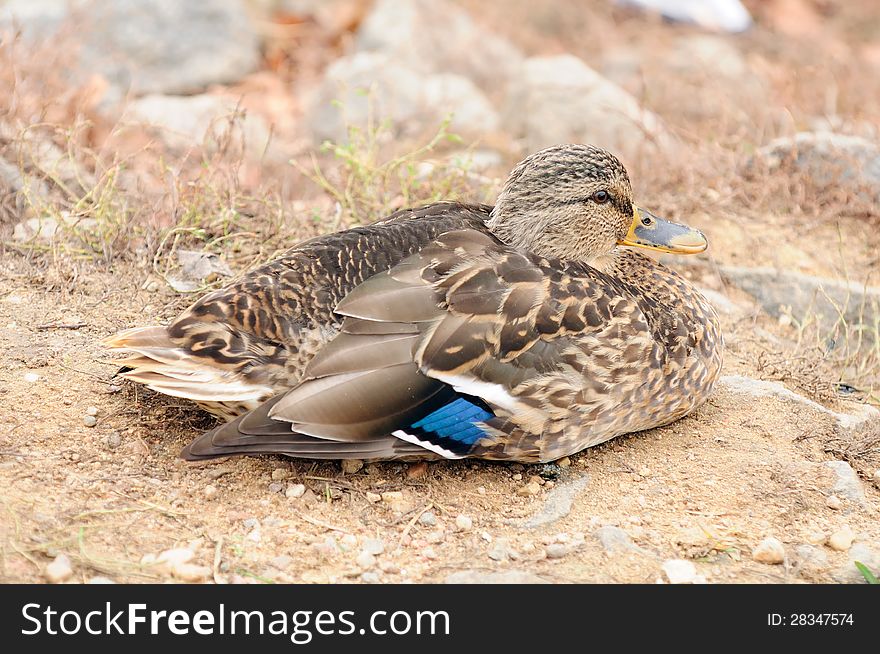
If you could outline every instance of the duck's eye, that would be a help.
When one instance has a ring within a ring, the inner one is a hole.
[[[646,226],[648,226],[652,224],[653,220],[649,216],[645,216],[643,215],[641,219],[641,223]]]
[[[603,190],[599,190],[592,195],[591,198],[593,201],[599,204],[604,204],[610,199],[610,195],[607,191]]]

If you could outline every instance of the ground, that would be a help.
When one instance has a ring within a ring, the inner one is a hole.
[[[756,146],[806,124],[834,99],[845,119],[878,121],[869,102],[877,80],[855,77],[840,48],[876,58],[876,51],[859,44],[861,2],[828,18],[834,29],[821,48],[808,30],[802,40],[778,32],[779,17],[750,3],[761,23],[738,43],[770,89],[766,101],[739,107],[737,118],[680,113],[670,96],[688,97],[679,74],[640,97],[671,126],[683,143],[672,161],[648,154],[630,166],[642,206],[705,231],[712,246],[705,256],[667,261],[704,289],[720,314],[726,341],[723,377],[709,403],[673,425],[617,439],[546,467],[462,461],[422,464],[305,462],[272,455],[189,464],[177,458],[183,445],[215,422],[192,406],[120,381],[100,340],[125,327],[167,323],[200,294],[175,291],[176,249],[213,251],[238,274],[301,238],[380,215],[406,201],[452,196],[491,200],[509,167],[522,155],[510,139],[489,140],[498,157],[478,178],[443,170],[427,181],[397,174],[429,158],[435,163],[459,152],[457,142],[408,155],[388,169],[378,164],[411,148],[385,138],[318,155],[323,175],[309,174],[313,148],[290,136],[288,154],[298,163],[247,160],[226,141],[186,152],[158,150],[141,133],[110,129],[95,115],[60,116],[58,106],[21,117],[86,168],[92,180],[51,177],[45,199],[0,194],[0,581],[380,582],[513,581],[654,583],[682,575],[686,581],[779,583],[863,581],[855,560],[880,570],[880,419],[877,411],[880,359],[874,343],[841,359],[828,333],[784,314],[776,318],[723,276],[724,266],[768,267],[873,285],[880,242],[877,211],[778,173],[755,177],[748,166]],[[596,1],[582,42],[541,3],[539,28],[523,35],[498,18],[495,5],[468,1],[459,3],[530,53],[569,50],[601,69],[603,57],[620,42],[651,44],[651,57],[692,32],[610,10]],[[267,70],[242,84],[267,88],[265,104],[277,103],[290,68],[311,81],[344,46],[346,38],[311,33],[306,22],[288,51],[282,39],[266,47]],[[63,229],[55,240],[21,241],[12,232],[22,220],[47,215],[91,220],[88,234]],[[23,77],[6,117],[45,105],[45,90]],[[812,76],[794,73],[824,52],[834,53]],[[12,162],[12,142],[0,128],[0,155]],[[531,3],[516,3],[511,12],[531,12]],[[291,100],[292,123],[299,119],[297,97]],[[829,3],[803,2],[817,12]],[[204,288],[226,282],[209,277]]]

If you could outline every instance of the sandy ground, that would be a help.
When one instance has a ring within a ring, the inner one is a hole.
[[[831,581],[855,570],[851,552],[830,549],[827,537],[848,525],[860,545],[876,552],[880,537],[880,490],[863,480],[864,501],[854,501],[834,487],[838,479],[826,465],[828,443],[853,437],[827,412],[774,397],[755,397],[722,384],[706,406],[671,426],[618,439],[573,457],[566,467],[549,468],[462,461],[425,465],[372,464],[348,475],[335,463],[311,463],[270,456],[189,465],[176,457],[181,447],[212,420],[187,405],[117,381],[98,340],[122,327],[166,321],[187,301],[165,290],[144,291],[145,272],[123,268],[107,274],[82,264],[62,277],[54,267],[40,274],[23,258],[7,258],[0,283],[0,405],[0,499],[4,513],[0,526],[0,578],[9,581],[41,581],[48,561],[60,553],[71,558],[74,582],[100,579],[127,582],[175,579],[226,582],[441,581],[457,572],[481,581],[511,571],[554,582],[652,582],[665,578],[663,562],[681,558],[695,563],[697,576],[711,582]],[[751,309],[746,297],[729,290],[731,305],[723,317],[728,343],[724,375],[758,376],[755,352],[783,328]],[[754,562],[751,552],[766,537],[778,538],[784,546],[783,564]],[[162,551],[187,550],[170,556],[192,557],[187,565],[162,564]],[[724,292],[716,277],[696,266],[698,282]],[[831,409],[855,415],[865,406],[837,401]],[[539,485],[535,495],[522,494],[532,476]],[[96,410],[96,426],[85,425]]]

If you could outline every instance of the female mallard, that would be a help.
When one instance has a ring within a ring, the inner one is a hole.
[[[124,376],[165,394],[192,399],[208,410],[231,421],[196,438],[181,454],[188,460],[257,453],[281,453],[296,457],[341,459],[480,458],[546,463],[620,435],[671,423],[705,402],[722,367],[722,339],[716,314],[704,298],[681,275],[623,245],[684,254],[702,252],[708,244],[700,232],[664,220],[634,206],[627,172],[615,156],[593,146],[562,144],[525,158],[511,173],[494,207],[444,203],[398,212],[382,222],[307,241],[227,287],[204,296],[168,327],[134,328],[108,339],[108,347],[131,351]]]

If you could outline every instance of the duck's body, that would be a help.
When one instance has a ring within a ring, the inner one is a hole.
[[[679,274],[630,249],[613,247],[593,253],[593,241],[583,244],[590,257],[558,258],[552,246],[523,247],[499,224],[497,207],[441,203],[398,213],[380,223],[310,240],[224,289],[206,295],[168,326],[131,329],[108,340],[108,346],[133,352],[124,375],[162,393],[191,399],[230,422],[198,438],[184,450],[185,458],[196,459],[239,454],[279,453],[308,458],[410,459],[475,457],[533,462],[554,460],[619,435],[673,422],[705,402],[721,368],[722,340],[715,313],[701,295]],[[529,206],[541,205],[532,192]]]

